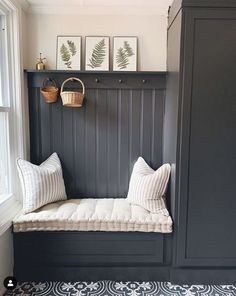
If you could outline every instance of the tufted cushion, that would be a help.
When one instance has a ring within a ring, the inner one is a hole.
[[[170,164],[165,164],[155,171],[148,165],[142,157],[139,157],[134,165],[129,185],[129,189],[127,197],[127,201],[133,204],[139,205],[153,213],[157,213],[168,214],[165,203],[165,197],[164,197],[166,190],[170,174]]]
[[[17,166],[22,187],[23,195],[23,212],[28,213],[33,211],[49,203],[57,201],[66,199],[66,195],[61,165],[58,155],[54,152],[50,157],[41,164],[39,166],[22,159],[17,159]]]
[[[157,214],[153,214],[139,206],[130,204],[124,199],[109,199],[73,199],[54,203],[47,205],[32,213],[20,215],[14,219],[13,226],[14,232],[39,231],[58,231],[62,230],[67,231],[128,231],[151,232],[157,232],[168,233],[172,232],[172,221],[169,215]]]

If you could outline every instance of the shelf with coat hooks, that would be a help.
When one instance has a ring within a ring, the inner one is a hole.
[[[116,74],[134,74],[139,75],[146,74],[161,75],[165,75],[168,73],[165,71],[87,71],[69,70],[51,70],[53,69],[48,70],[44,70],[28,69],[23,70],[28,73],[36,73],[34,72],[41,73],[71,73],[90,74],[109,74],[107,75]]]
[[[55,81],[59,89],[64,81],[65,80],[71,77],[75,77],[81,79],[84,83],[86,89],[150,89],[165,90],[166,82],[167,72],[163,71],[137,71],[133,72],[115,71],[92,71],[60,70],[42,70],[26,69],[25,72],[27,76],[28,80],[28,85],[31,85],[33,87],[41,87],[43,80],[47,78]],[[67,85],[67,87],[76,89],[80,86],[72,81],[70,81]]]

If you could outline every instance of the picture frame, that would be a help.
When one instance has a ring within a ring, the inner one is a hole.
[[[56,69],[59,70],[81,70],[81,50],[82,38],[81,36],[67,35],[58,35],[57,38],[57,58]]]
[[[137,64],[138,56],[137,58],[138,42],[138,37],[136,36],[114,36],[113,39],[113,71],[137,71]]]
[[[85,70],[88,71],[109,71],[109,67],[110,45],[110,37],[108,36],[86,36],[85,39]]]

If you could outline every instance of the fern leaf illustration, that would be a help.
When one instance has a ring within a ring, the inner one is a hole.
[[[92,52],[91,58],[89,60],[89,64],[87,64],[88,66],[92,68],[96,68],[101,67],[101,66],[105,59],[106,55],[106,48],[105,39],[103,38],[102,40],[97,43],[94,47],[93,51]]]
[[[75,45],[73,41],[67,40],[67,43],[69,47],[69,50],[72,56],[74,56],[76,54],[77,50]]]
[[[62,60],[65,64],[68,67],[66,68],[71,68],[71,63],[70,59],[71,57],[70,53],[68,49],[65,45],[64,43],[63,43],[60,49],[60,52]]]
[[[124,41],[124,50],[125,50],[128,57],[130,57],[134,55],[134,54],[133,50],[128,42],[129,41]]]
[[[120,47],[117,51],[116,58],[116,62],[119,69],[123,69],[127,68],[127,67],[129,64],[129,62],[126,51],[122,48]]]

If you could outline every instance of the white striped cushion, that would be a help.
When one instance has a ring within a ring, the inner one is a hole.
[[[134,165],[129,185],[129,189],[127,199],[127,201],[133,204],[139,205],[153,213],[161,213],[166,215],[170,215],[169,214],[166,208],[165,201],[165,194],[170,174],[170,164],[164,164],[158,169],[156,171],[149,167],[149,166],[142,157],[139,157]]]
[[[66,194],[61,165],[58,155],[54,152],[48,159],[38,166],[31,163],[25,160],[21,159],[17,159],[17,166],[21,182],[23,194],[23,213],[29,213],[49,203],[57,201],[67,199]]]

